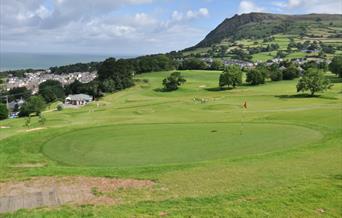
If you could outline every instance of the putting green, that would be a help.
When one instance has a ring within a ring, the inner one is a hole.
[[[205,123],[203,124],[153,124],[119,125],[101,127],[78,130],[57,137],[47,142],[43,147],[43,151],[49,158],[69,165],[86,166],[111,166],[116,167],[139,166],[181,163],[187,163],[199,161],[210,160],[271,152],[292,148],[316,141],[321,138],[320,132],[299,126],[271,124],[244,124],[242,136],[240,133],[240,124],[214,123]]]

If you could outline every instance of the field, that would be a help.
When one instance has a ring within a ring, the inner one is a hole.
[[[296,81],[271,82],[255,87],[245,85],[233,90],[217,90],[219,71],[181,71],[188,81],[176,92],[160,92],[161,80],[171,72],[156,72],[136,76],[136,86],[127,90],[107,95],[99,101],[78,109],[66,109],[60,112],[48,110],[44,112],[47,122],[42,127],[34,117],[30,129],[23,127],[25,119],[0,121],[0,181],[5,182],[27,181],[32,178],[68,177],[79,176],[146,180],[155,182],[153,186],[137,189],[120,189],[99,193],[120,202],[115,204],[85,205],[67,205],[50,208],[25,209],[0,215],[7,217],[172,217],[341,217],[342,158],[342,109],[341,80],[331,74],[327,74],[335,84],[332,89],[316,97],[310,98],[296,94]],[[246,100],[248,109],[240,107]]]

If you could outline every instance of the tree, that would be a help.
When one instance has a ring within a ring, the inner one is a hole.
[[[276,55],[277,58],[285,58],[287,54],[286,52],[282,51],[278,51]]]
[[[251,85],[255,85],[264,84],[265,82],[265,75],[261,70],[254,68],[256,69],[249,70],[247,73],[247,75],[246,82],[250,84]]]
[[[98,80],[94,80],[88,83],[82,83],[77,80],[74,81],[74,82],[69,85],[65,86],[65,92],[67,95],[72,94],[78,94],[82,93],[90,95],[95,97],[99,97],[102,96],[101,88],[103,88],[103,84],[101,84]],[[102,87],[99,86],[101,85]]]
[[[229,65],[229,66],[225,68],[224,72],[220,75],[219,80],[219,85],[221,88],[225,86],[231,86],[234,88],[242,83],[242,72],[241,68],[237,65]]]
[[[210,69],[213,70],[222,70],[224,66],[221,60],[214,60],[211,64]]]
[[[28,128],[30,128],[31,124],[31,116],[29,116],[25,119],[25,123],[24,126]]]
[[[99,82],[103,85],[103,83],[107,80],[112,80],[115,87],[111,87],[109,91],[118,90],[121,90],[130,87],[134,85],[133,78],[133,66],[129,60],[127,60],[121,59],[117,60],[114,58],[109,58],[104,61],[101,65],[98,72],[98,76]],[[101,86],[104,89],[108,86],[104,85],[106,86]],[[107,91],[109,90],[103,90],[103,91]]]
[[[23,104],[20,110],[19,115],[21,117],[30,116],[30,114],[35,113],[37,116],[45,109],[46,105],[45,101],[44,101],[43,97],[39,96],[32,96]]]
[[[80,82],[80,81],[76,79],[76,80],[68,85],[67,84],[64,88],[64,91],[66,95],[73,94],[78,94],[82,93],[81,89],[83,85],[84,84]]]
[[[311,68],[304,73],[304,74],[298,82],[297,87],[297,92],[298,92],[310,91],[311,96],[312,96],[317,92],[322,92],[332,87],[332,86],[329,80],[325,78],[323,73],[319,69]]]
[[[283,78],[283,74],[281,70],[277,69],[278,70],[274,70],[270,72],[270,79],[273,81],[281,81]]]
[[[22,99],[26,100],[27,99],[32,95],[32,91],[28,89],[25,87],[15,87],[8,91],[9,99],[9,101],[12,101],[16,99]]]
[[[300,71],[296,65],[292,64],[291,64],[284,70],[283,71],[283,79],[286,80],[292,80],[298,77],[300,72]]]
[[[118,89],[118,83],[117,85],[113,79],[108,79],[102,82],[102,86],[101,87],[104,92],[108,92],[112,93],[112,92],[116,91],[117,87]]]
[[[8,118],[9,111],[8,110],[6,105],[1,103],[0,104],[0,120],[3,120]]]
[[[272,64],[270,67],[269,74],[269,78],[273,81],[279,81],[283,79],[283,74],[281,70],[279,69],[279,65],[277,64]]]
[[[153,55],[144,56],[136,58],[137,59],[132,60],[131,64],[134,65],[134,70],[138,73],[152,72],[153,71],[171,70],[175,69],[175,63],[171,57],[169,57],[173,54],[170,53],[170,56],[163,54]],[[174,53],[173,53],[174,56],[176,54]]]
[[[39,85],[39,89],[38,93],[43,97],[45,101],[49,103],[52,102],[59,100],[64,100],[65,96],[64,90],[62,85],[59,81],[55,80],[47,80]]]
[[[42,114],[41,112],[39,115],[39,120],[37,121],[41,124],[39,125],[45,125],[46,121],[46,119]]]
[[[332,61],[329,66],[330,71],[335,74],[339,76],[340,77],[342,77],[342,56],[335,56],[332,60]]]
[[[192,58],[184,60],[181,66],[180,65],[180,69],[185,70],[200,70],[207,69],[207,64],[203,61],[197,58]]]
[[[171,75],[164,79],[163,82],[164,90],[166,91],[170,91],[177,90],[179,86],[186,82],[186,80],[182,77],[180,72],[172,72]]]
[[[244,60],[248,61],[252,59],[252,55],[249,54],[245,51],[241,49],[233,49],[231,52],[234,56],[235,59]]]

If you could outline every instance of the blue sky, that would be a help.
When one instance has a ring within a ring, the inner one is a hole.
[[[19,52],[46,53],[75,53],[98,54],[115,54],[128,55],[157,53],[183,49],[199,42],[209,32],[225,19],[237,14],[253,12],[261,12],[291,14],[320,13],[342,13],[342,0],[337,0],[0,0],[0,52],[6,52],[10,51]]]

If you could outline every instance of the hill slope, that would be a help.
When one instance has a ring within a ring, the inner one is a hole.
[[[324,28],[335,25],[341,26],[342,22],[342,15],[315,14],[301,15],[283,15],[263,13],[250,13],[248,14],[236,15],[231,18],[225,20],[205,37],[206,38],[199,43],[194,47],[207,47],[220,42],[226,38],[235,40],[239,39],[254,38],[264,38],[268,36],[281,33],[286,34],[294,34],[298,35],[308,33],[311,27]]]
[[[207,59],[212,58],[224,61],[235,59],[257,62],[263,62],[271,60],[275,58],[283,58],[288,60],[302,58],[319,60],[318,59],[332,60],[333,56],[342,54],[342,14],[319,14],[297,15],[287,15],[263,13],[250,13],[248,14],[236,15],[231,18],[225,20],[213,30],[200,42],[194,46],[180,51],[182,57],[186,58],[190,57],[203,58]]]

